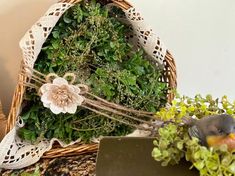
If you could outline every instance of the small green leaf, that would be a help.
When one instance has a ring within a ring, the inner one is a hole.
[[[52,34],[55,39],[58,39],[60,35],[59,31],[53,31]],[[44,47],[44,49],[45,49],[45,48]]]
[[[195,161],[194,166],[199,170],[203,169],[205,165],[204,162],[200,161],[197,162],[196,163]]]
[[[228,168],[231,173],[235,173],[235,160]]]
[[[71,19],[65,15],[63,17],[64,22],[67,23],[71,23],[72,21],[72,19]]]
[[[158,148],[154,148],[152,152],[152,156],[153,156],[155,160],[159,160],[159,158],[162,154],[160,150]]]

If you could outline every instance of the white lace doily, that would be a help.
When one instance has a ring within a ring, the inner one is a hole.
[[[149,25],[146,24],[144,20],[141,16],[139,12],[134,8],[129,9],[125,11],[126,18],[131,25],[131,29],[133,30],[133,35],[129,35],[131,42],[139,48],[142,47],[148,55],[153,61],[158,66],[164,66],[163,62],[166,54],[166,48],[157,35],[152,29]]]
[[[22,168],[28,166],[37,162],[44,153],[52,148],[52,144],[56,141],[60,143],[62,147],[65,147],[66,145],[56,139],[52,139],[51,141],[45,140],[39,141],[37,144],[33,145],[25,141],[22,141],[17,135],[17,129],[23,126],[18,123],[3,139],[0,144],[0,168],[11,169],[17,169]],[[45,15],[38,20],[25,35],[20,42],[20,46],[22,50],[23,54],[23,60],[27,66],[33,68],[35,62],[41,50],[43,44],[49,35],[51,31],[56,24],[59,19],[64,12],[73,5],[68,3],[57,3],[52,5]],[[150,57],[155,60],[158,65],[163,63],[164,58],[166,53],[166,49],[162,43],[159,38],[153,31],[150,27],[145,24],[143,19],[138,12],[133,7],[124,12],[130,24],[132,24],[134,35],[133,34],[132,39],[138,46],[142,46]],[[137,130],[132,134],[128,136],[134,136],[138,135],[145,136],[149,134]],[[69,145],[73,144],[74,142],[70,144]]]

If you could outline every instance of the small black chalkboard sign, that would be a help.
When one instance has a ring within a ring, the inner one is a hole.
[[[97,159],[96,172],[96,176],[197,176],[200,174],[195,170],[189,170],[191,163],[184,161],[177,165],[173,166],[162,167],[159,162],[157,162],[152,158],[151,154],[153,147],[153,138],[146,138],[124,137],[106,137],[101,140]]]

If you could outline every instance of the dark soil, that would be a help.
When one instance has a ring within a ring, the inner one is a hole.
[[[96,155],[95,153],[93,154],[89,154],[77,156],[69,157],[64,157],[52,159],[43,159],[41,160],[37,163],[31,166],[24,169],[18,170],[3,170],[0,173],[1,176],[95,176],[95,171]]]

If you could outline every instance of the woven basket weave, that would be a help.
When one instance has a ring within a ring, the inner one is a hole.
[[[174,90],[175,89],[177,84],[176,79],[177,78],[176,69],[175,63],[173,58],[169,51],[167,49],[166,53],[164,61],[163,59],[164,67],[164,72],[161,81],[167,83],[168,88],[168,92],[167,97],[169,103],[174,98],[174,94],[172,90]],[[58,145],[53,147],[53,149],[46,153],[44,155],[45,158],[50,158],[62,156],[67,156],[85,153],[89,152],[93,152],[97,150],[98,146],[97,144],[77,144],[69,147],[63,148],[62,148]],[[17,118],[17,116],[20,110],[24,92],[25,88],[22,84],[18,84],[16,88],[12,103],[11,109],[9,114],[5,132],[7,133],[15,126]],[[97,2],[99,2],[103,5],[105,5],[109,3],[113,3],[121,8],[126,10],[132,7],[129,3],[123,0],[101,0]],[[19,82],[23,82],[28,79],[26,75],[19,74]],[[64,1],[59,1],[62,2],[70,3],[73,4],[78,3],[82,0],[62,0]],[[23,69],[23,67],[20,68]]]
[[[0,103],[0,120],[5,120],[5,116],[3,112],[2,107],[1,100]]]
[[[0,138],[1,140],[4,135],[4,129],[6,122],[6,118],[3,112],[2,107],[1,100],[0,103]]]

